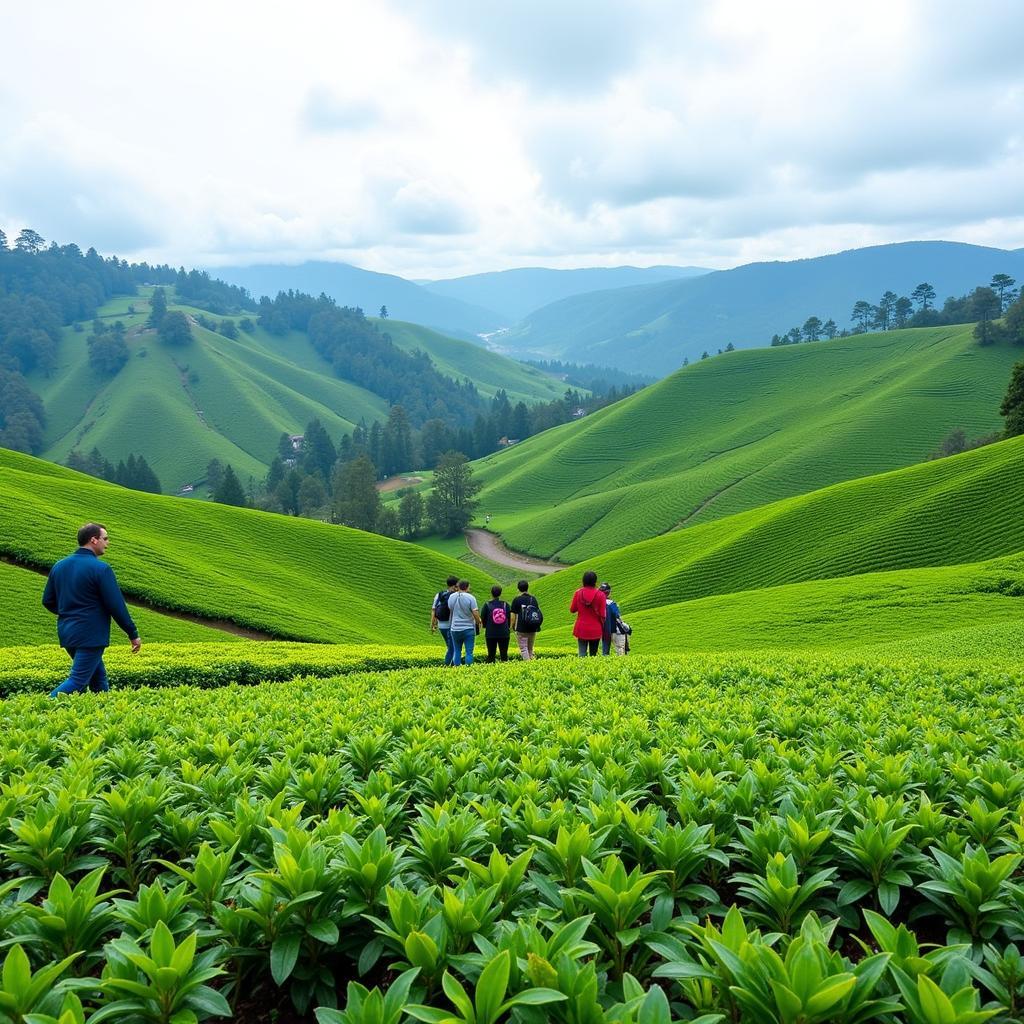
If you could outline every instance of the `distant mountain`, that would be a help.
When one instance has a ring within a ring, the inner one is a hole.
[[[960,243],[936,241],[903,243],[852,250],[833,255],[788,262],[758,263],[687,279],[572,296],[533,312],[501,338],[503,344],[543,357],[591,362],[664,375],[681,365],[684,359],[697,360],[705,349],[712,353],[732,342],[738,349],[767,345],[772,335],[801,325],[811,314],[848,328],[852,304],[861,299],[875,303],[887,288],[908,297],[917,284],[928,281],[936,290],[939,304],[949,295],[962,295],[1000,272],[1024,280],[1024,249],[1003,250]]]
[[[497,311],[505,317],[507,326],[520,320],[536,309],[570,296],[595,291],[650,284],[699,276],[709,273],[708,269],[695,267],[657,266],[646,268],[624,266],[611,268],[588,268],[565,270],[545,268],[521,268],[499,272],[483,273],[451,279],[423,282],[426,289],[436,294]]]
[[[376,315],[382,306],[386,306],[390,316],[470,338],[508,325],[508,319],[498,312],[430,291],[401,277],[368,271],[340,262],[314,261],[296,265],[256,265],[245,267],[219,267],[209,270],[213,276],[248,289],[256,299],[265,294],[273,297],[280,291],[296,290],[316,296],[323,292],[342,305],[358,306],[368,315]]]

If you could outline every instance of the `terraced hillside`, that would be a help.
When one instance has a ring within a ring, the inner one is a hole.
[[[1010,346],[977,347],[967,326],[888,332],[817,344],[731,353],[692,365],[629,399],[478,462],[482,508],[510,548],[571,563],[685,526],[689,527],[842,481],[887,471],[923,461],[953,428],[962,427],[971,437],[986,434],[1002,426],[997,411],[1019,350]]]
[[[384,321],[376,321],[398,347],[409,352],[420,350],[428,354],[440,373],[458,380],[466,377],[473,380],[480,394],[490,399],[502,387],[513,404],[519,401],[530,403],[561,398],[565,390],[564,383],[532,367],[489,351],[473,343],[450,337],[420,325],[388,319]]]
[[[583,568],[593,567],[603,579],[611,580],[631,610],[648,609],[688,600],[788,584],[887,571],[977,562],[1024,551],[1024,436],[951,457],[840,484],[608,552],[537,582],[535,590],[561,604],[567,604]]]
[[[295,331],[280,339],[258,328],[233,340],[193,324],[194,343],[182,349],[168,349],[144,323],[149,312],[146,297],[114,301],[101,311],[105,319],[121,319],[126,325],[131,359],[113,379],[98,376],[89,365],[87,335],[66,328],[58,354],[58,368],[48,377],[34,377],[31,384],[43,399],[47,414],[44,458],[62,462],[73,448],[86,452],[94,446],[114,462],[141,451],[169,493],[203,480],[208,462],[215,457],[233,466],[243,482],[250,476],[261,480],[276,452],[280,433],[301,433],[309,421],[318,417],[333,437],[350,432],[358,422],[387,418],[387,403],[380,396],[339,377],[316,351],[305,334]],[[398,325],[409,347],[418,347],[451,365],[441,371],[472,379],[482,394],[491,396],[506,379],[517,400],[546,401],[560,393],[558,383],[537,371],[473,345],[407,325]],[[194,316],[202,312],[172,303],[172,307]]]
[[[637,651],[787,648],[849,650],[884,644],[889,653],[927,655],[937,649],[950,656],[999,652],[1009,655],[1024,648],[1024,522],[1018,512],[1024,499],[1024,438],[1017,438],[951,458],[839,485],[610,552],[532,584],[545,610],[549,642],[570,643],[568,603],[585,566],[613,584],[613,593],[634,631],[633,645]]]
[[[476,569],[420,547],[337,526],[212,504],[145,494],[117,487],[7,450],[0,450],[0,552],[32,566],[47,567],[74,548],[75,529],[89,518],[106,524],[112,540],[109,556],[125,592],[156,605],[226,619],[285,638],[327,642],[370,643],[430,643],[427,627],[430,598],[450,572],[467,576],[479,594],[491,581]]]

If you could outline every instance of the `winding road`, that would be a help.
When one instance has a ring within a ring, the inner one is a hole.
[[[485,530],[477,529],[468,529],[465,533],[468,546],[475,553],[494,562],[504,566],[544,575],[552,573],[567,567],[563,564],[544,561],[511,551],[505,547],[497,536]]]

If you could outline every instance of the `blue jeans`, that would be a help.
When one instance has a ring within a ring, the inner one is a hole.
[[[103,659],[105,648],[101,647],[91,648],[67,648],[67,652],[72,658],[72,666],[68,677],[50,693],[51,698],[60,694],[78,693],[88,689],[93,692],[104,692],[110,690]]]
[[[450,628],[441,629],[439,626],[439,631],[446,645],[446,651],[444,661],[444,666],[450,666],[453,661],[453,647]]]
[[[459,630],[450,630],[453,653],[452,664],[456,666],[462,664],[462,650],[465,646],[465,664],[470,666],[473,662],[473,653],[475,641],[475,628]]]

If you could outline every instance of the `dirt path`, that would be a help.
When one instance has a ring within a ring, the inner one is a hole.
[[[556,564],[511,551],[504,546],[498,537],[488,531],[477,529],[470,529],[465,532],[468,547],[477,554],[503,566],[519,569],[544,575],[552,573],[567,567],[563,564]]]
[[[126,603],[131,607],[139,607],[164,616],[204,626],[247,639],[265,641],[276,641],[281,639],[270,634],[238,625],[230,620],[210,618],[191,613],[165,608],[135,597],[126,598]],[[7,554],[0,552],[0,561],[16,567],[33,572],[45,577],[50,570],[22,562]]]

